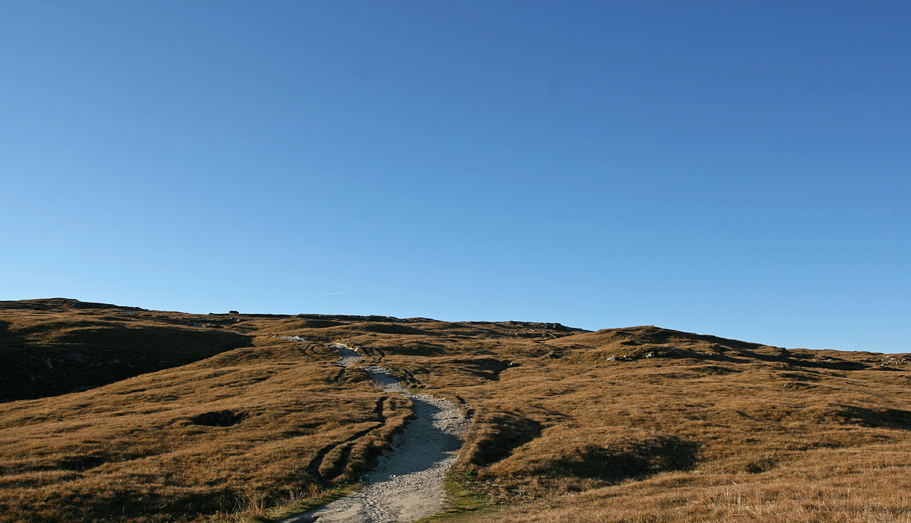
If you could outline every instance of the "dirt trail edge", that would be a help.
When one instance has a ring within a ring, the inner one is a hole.
[[[365,476],[363,489],[355,494],[328,504],[316,510],[286,519],[281,523],[373,523],[410,522],[442,512],[445,507],[443,484],[444,474],[455,461],[470,422],[456,405],[450,401],[423,394],[412,394],[406,391],[391,371],[381,367],[372,366],[364,368],[383,391],[401,393],[413,401],[415,418],[411,420],[393,446],[392,450],[379,458],[377,467]],[[356,351],[342,344],[333,344],[332,348],[338,351],[342,358],[337,363],[344,366],[354,365],[362,357]]]

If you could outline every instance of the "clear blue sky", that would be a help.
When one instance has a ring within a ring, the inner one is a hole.
[[[589,329],[649,324],[782,346],[911,352],[911,1],[649,1],[607,2],[69,1],[6,0],[0,6],[0,205],[4,239],[0,259],[0,300],[60,297],[187,312],[340,313],[464,320],[552,321]]]

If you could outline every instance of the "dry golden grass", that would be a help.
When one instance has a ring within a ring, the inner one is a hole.
[[[528,358],[500,374],[498,382],[451,391],[472,400],[482,412],[473,430],[473,442],[506,441],[522,423],[527,435],[516,439],[514,449],[501,449],[497,461],[475,458],[484,448],[469,447],[462,458],[462,470],[479,490],[507,505],[505,509],[452,518],[458,521],[902,521],[911,520],[911,505],[905,494],[911,486],[908,434],[911,429],[911,395],[906,357],[827,351],[793,351],[645,327],[579,334],[547,342],[554,349],[541,359]]]
[[[322,489],[350,483],[411,413],[407,400],[375,391],[361,370],[336,367],[328,343],[340,342],[359,347],[368,361],[399,370],[410,385],[469,404],[475,420],[453,475],[463,490],[493,501],[492,508],[448,516],[454,521],[911,521],[909,460],[911,420],[911,373],[905,356],[850,352],[793,350],[647,327],[584,332],[553,324],[461,322],[344,316],[191,315],[44,301],[6,303],[0,310],[0,341],[12,340],[19,355],[51,349],[91,352],[100,346],[140,356],[159,351],[181,352],[195,362],[133,377],[83,392],[0,404],[0,521],[86,520],[145,521],[231,520],[246,516],[267,517],[270,507],[317,496]],[[214,349],[196,341],[219,332],[211,341],[243,340],[240,346]],[[310,341],[298,343],[274,337],[294,335]],[[155,332],[152,340],[133,331]]]
[[[405,398],[376,392],[364,371],[341,369],[330,362],[337,358],[325,344],[298,343],[271,337],[283,329],[275,321],[253,338],[254,346],[232,350],[191,364],[138,376],[79,393],[0,404],[0,521],[185,521],[220,513],[257,513],[276,505],[321,494],[321,489],[353,481],[411,414],[411,405]],[[257,331],[259,318],[243,318],[244,330]]]

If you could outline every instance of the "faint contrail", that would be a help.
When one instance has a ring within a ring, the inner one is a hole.
[[[319,295],[319,297],[323,297],[337,295],[344,294],[349,292],[351,291],[339,291],[341,292],[336,292],[325,294]]]

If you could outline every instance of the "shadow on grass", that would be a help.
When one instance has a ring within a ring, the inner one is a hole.
[[[649,439],[617,449],[597,446],[585,446],[572,456],[549,462],[547,473],[559,476],[599,479],[614,482],[632,478],[641,478],[660,472],[692,469],[696,465],[698,445],[693,442],[685,441],[673,436],[662,436]]]
[[[123,325],[85,326],[63,329],[58,333],[52,333],[40,341],[16,331],[10,331],[8,322],[0,322],[0,401],[11,401],[52,396],[85,390],[146,373],[187,364],[230,350],[252,344],[252,337],[218,329],[200,330],[162,326],[129,326]]]
[[[537,438],[543,430],[544,426],[540,423],[511,412],[496,411],[488,414],[484,413],[478,419],[479,426],[484,426],[483,431],[469,449],[469,463],[481,467],[485,467],[508,457],[513,450]]]

